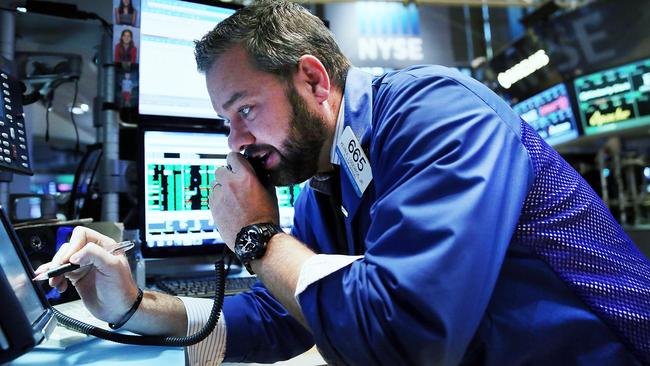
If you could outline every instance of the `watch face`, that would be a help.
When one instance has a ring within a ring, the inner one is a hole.
[[[245,252],[249,252],[254,251],[256,247],[260,240],[260,236],[257,230],[253,228],[251,228],[242,235],[241,240],[240,251]]]
[[[267,244],[271,237],[275,234],[282,231],[271,224],[264,224],[253,224],[241,230],[237,237],[235,245],[235,252],[239,259],[245,264],[250,260],[261,258],[265,253]]]

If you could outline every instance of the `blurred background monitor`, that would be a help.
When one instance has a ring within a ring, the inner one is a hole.
[[[542,91],[527,99],[514,105],[513,108],[526,122],[530,124],[543,139],[550,145],[556,145],[570,141],[578,137],[579,133],[575,117],[572,108],[566,85],[561,83]]]
[[[586,135],[595,135],[602,134],[645,126],[650,126],[650,58],[640,61],[578,77],[573,82],[576,94],[580,121]]]
[[[210,2],[169,0],[142,0],[141,8],[140,73],[139,114],[144,115],[166,116],[209,119],[219,118],[212,108],[206,87],[204,76],[198,72],[194,56],[194,42],[213,29],[215,25],[234,13],[239,6],[215,1]]]

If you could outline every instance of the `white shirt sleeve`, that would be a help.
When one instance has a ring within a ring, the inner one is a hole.
[[[218,322],[213,332],[205,339],[199,343],[185,348],[188,365],[193,366],[211,366],[220,364],[223,360],[225,356],[226,338],[226,322],[222,311]],[[186,310],[188,326],[187,331],[188,336],[195,333],[201,329],[208,320],[213,304],[213,300],[211,299],[184,297],[179,297],[184,304]]]
[[[298,297],[308,286],[317,281],[340,269],[349,265],[359,259],[363,258],[363,256],[330,255],[329,255],[319,254],[308,259],[303,265],[301,269],[294,296],[299,305]]]

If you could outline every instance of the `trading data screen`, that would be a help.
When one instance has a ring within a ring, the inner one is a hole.
[[[568,95],[566,86],[562,83],[547,89],[513,106],[514,111],[520,115],[527,123],[531,125],[544,140],[550,145],[560,144],[569,141],[578,137],[578,132],[577,125]]]
[[[230,150],[227,143],[227,135],[207,132],[154,131],[144,131],[144,162],[145,181],[144,194],[145,239],[148,247],[212,245],[224,243],[215,227],[209,208],[208,199],[210,192],[210,183],[214,178],[214,172],[217,167],[226,165],[226,157]],[[302,186],[276,187],[280,216],[280,225],[288,232],[293,225],[294,204]]]
[[[646,125],[650,125],[650,59],[579,77],[574,80],[574,85],[578,101],[580,118],[586,135],[590,135]]]
[[[218,118],[213,109],[206,88],[204,76],[198,72],[194,56],[194,41],[199,39],[236,10],[227,8],[175,0],[142,0],[141,8],[140,75],[139,114],[202,118]]]

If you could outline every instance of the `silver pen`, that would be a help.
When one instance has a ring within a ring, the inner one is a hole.
[[[40,281],[49,279],[77,269],[89,266],[89,265],[80,266],[79,264],[67,263],[51,269],[47,271],[40,274],[32,279],[32,281]],[[125,241],[115,244],[117,245],[108,252],[112,255],[120,255],[133,248],[135,244],[133,241]]]

